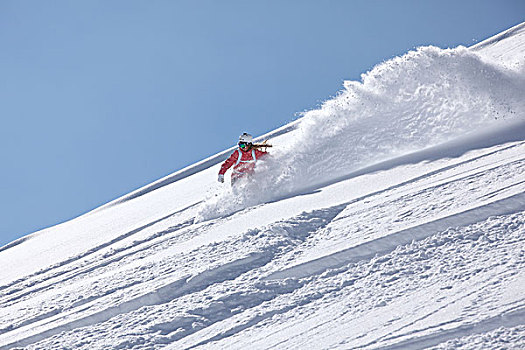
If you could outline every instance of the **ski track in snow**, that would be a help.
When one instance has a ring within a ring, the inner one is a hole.
[[[0,349],[267,349],[352,349],[462,349],[525,348],[525,161],[524,106],[520,94],[525,88],[520,56],[525,30],[525,24],[469,49],[422,48],[373,68],[360,83],[348,83],[345,91],[316,111],[308,112],[302,120],[268,134],[283,148],[274,158],[282,161],[282,172],[246,189],[248,195],[261,191],[261,198],[210,190],[209,177],[228,152],[224,152],[136,191],[88,214],[83,224],[88,226],[104,215],[114,215],[119,223],[119,208],[138,217],[135,221],[123,221],[122,227],[107,225],[107,239],[92,239],[85,249],[57,256],[53,264],[25,270],[15,278],[6,278],[0,288]],[[334,169],[325,159],[335,161],[330,148],[325,145],[332,137],[347,150]],[[2,255],[43,237],[37,233],[1,248]],[[182,189],[199,193],[170,205],[170,199]],[[453,140],[467,129],[481,127],[484,123],[490,126],[481,133]],[[501,70],[495,62],[506,52],[512,59]],[[141,212],[157,207],[163,210],[154,217],[139,217]],[[297,156],[286,160],[288,148],[303,145]],[[421,80],[404,84],[397,81],[404,74]],[[384,120],[382,115],[400,114],[400,120]],[[505,122],[493,123],[493,113]],[[521,123],[507,124],[517,115]],[[49,238],[59,228],[44,232]],[[481,57],[484,51],[492,54],[490,59]],[[386,125],[374,127],[382,119]],[[324,124],[324,132],[314,134]]]

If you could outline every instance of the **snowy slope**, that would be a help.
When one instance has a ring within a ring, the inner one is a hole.
[[[318,110],[307,112],[301,119],[260,138],[271,138],[273,157],[258,167],[257,182],[244,184],[239,194],[216,182],[218,168],[231,149],[182,170],[69,222],[34,233],[0,248],[0,349],[17,348],[40,349],[149,349],[166,347],[172,349],[260,349],[351,348],[388,349],[525,347],[525,77],[525,23],[470,48],[441,49],[426,46],[376,66],[358,82],[345,82],[345,89]]]

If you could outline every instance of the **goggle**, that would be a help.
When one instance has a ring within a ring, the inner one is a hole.
[[[244,142],[239,142],[238,144],[240,148],[244,148],[248,147],[248,143]]]

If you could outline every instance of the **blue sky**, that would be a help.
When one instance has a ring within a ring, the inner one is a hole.
[[[292,121],[298,112],[314,108],[341,89],[343,80],[356,80],[377,63],[422,45],[445,47],[473,44],[525,20],[525,2],[520,0],[480,1],[316,1],[294,0],[256,1],[144,1],[123,0],[101,1],[20,1],[0,0],[0,149],[2,168],[0,175],[0,246],[24,235],[75,217],[126,193],[233,145],[241,132],[246,131],[259,135]]]

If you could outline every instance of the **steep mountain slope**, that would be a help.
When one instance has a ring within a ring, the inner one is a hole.
[[[394,349],[498,347],[523,348],[525,344],[525,183],[525,23],[473,47],[442,50],[434,47],[422,48],[379,65],[363,76],[362,82],[346,82],[344,91],[317,110],[308,112],[299,120],[265,136],[276,146],[271,159],[259,165],[255,183],[244,183],[240,191],[215,183],[219,165],[232,150],[225,151],[71,221],[24,237],[0,249],[0,348],[148,349],[166,347],[174,349],[205,348],[245,349],[272,348],[379,348]]]

